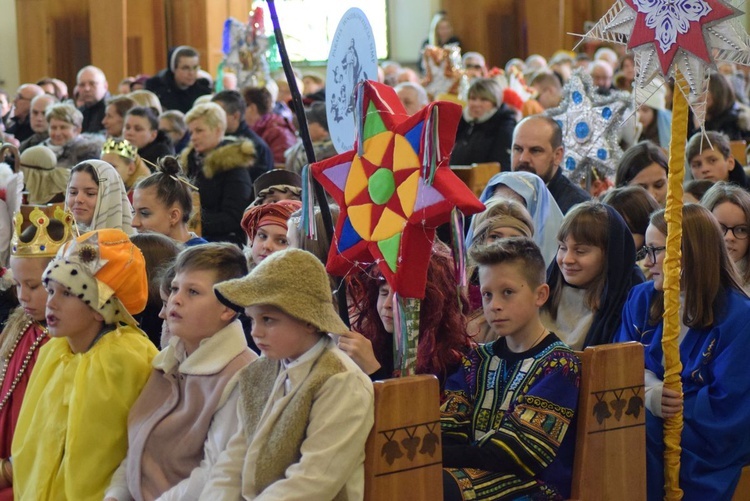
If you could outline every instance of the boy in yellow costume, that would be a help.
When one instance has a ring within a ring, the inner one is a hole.
[[[127,453],[127,417],[130,408],[148,379],[156,349],[137,325],[132,315],[144,310],[148,293],[144,257],[121,230],[107,229],[87,233],[63,247],[43,273],[43,282],[48,292],[46,319],[51,339],[42,349],[27,390],[12,445],[12,478],[15,500],[101,500],[113,473]]]

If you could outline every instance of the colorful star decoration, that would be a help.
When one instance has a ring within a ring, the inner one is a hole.
[[[484,211],[484,206],[461,180],[451,172],[448,162],[461,112],[460,106],[446,102],[432,103],[413,116],[408,116],[392,87],[366,80],[359,90],[358,136],[353,150],[311,165],[313,175],[340,205],[340,213],[327,264],[328,271],[337,276],[346,276],[353,268],[377,261],[386,279],[394,291],[405,298],[423,298],[428,263],[436,226],[449,221],[451,212],[456,207],[466,215]]]
[[[584,37],[626,45],[634,53],[636,76],[634,84],[636,105],[640,107],[663,83],[664,79],[675,76],[678,69],[685,80],[686,88],[679,86],[700,123],[705,122],[706,100],[710,75],[709,71],[718,61],[750,65],[750,39],[744,29],[739,18],[742,12],[738,7],[744,5],[744,0],[616,0],[611,8]]]
[[[559,107],[549,110],[545,114],[556,120],[562,129],[565,154],[563,162],[564,172],[571,179],[578,182],[589,176],[592,167],[596,167],[608,176],[614,176],[616,166],[622,153],[619,143],[618,131],[624,116],[631,115],[629,95],[624,92],[613,91],[607,95],[598,94],[590,76],[579,69],[572,74],[562,93],[563,97]]]

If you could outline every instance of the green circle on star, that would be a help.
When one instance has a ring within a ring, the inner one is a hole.
[[[392,171],[385,168],[380,168],[373,173],[369,179],[368,188],[369,195],[374,203],[381,205],[389,201],[391,197],[394,193],[396,188],[395,183],[395,179]]]

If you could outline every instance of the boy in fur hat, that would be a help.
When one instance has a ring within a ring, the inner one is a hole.
[[[263,356],[240,372],[239,428],[229,442],[202,493],[202,499],[295,499],[312,495],[316,499],[362,499],[364,488],[364,446],[373,421],[373,389],[369,379],[346,354],[339,350],[329,333],[342,334],[349,331],[336,314],[331,299],[328,277],[322,264],[310,253],[297,249],[288,249],[269,256],[246,277],[218,284],[213,288],[220,300],[246,313],[253,321],[252,335]]]
[[[42,280],[47,290],[46,319],[51,340],[42,348],[25,396],[12,446],[12,469],[7,461],[2,463],[2,482],[12,480],[15,500],[57,499],[101,500],[113,474],[125,456],[127,449],[127,417],[130,408],[148,379],[156,349],[131,317],[144,309],[148,293],[144,257],[121,230],[106,229],[87,233],[63,246],[44,272]]]

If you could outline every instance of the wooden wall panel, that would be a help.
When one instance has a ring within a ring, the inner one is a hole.
[[[21,83],[35,81],[41,76],[47,75],[52,57],[50,53],[50,36],[52,30],[48,29],[48,23],[47,0],[16,0],[16,10],[18,33],[19,78]]]
[[[128,0],[126,29],[127,35],[127,75],[134,76],[140,73],[152,75],[164,68],[167,60],[167,38],[166,21],[164,0]]]
[[[117,94],[117,85],[127,73],[127,38],[126,25],[128,5],[128,0],[89,0],[89,18],[88,22],[91,32],[91,64],[101,68],[107,78],[110,90],[113,94]]]

